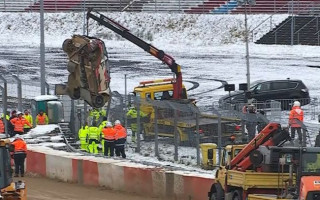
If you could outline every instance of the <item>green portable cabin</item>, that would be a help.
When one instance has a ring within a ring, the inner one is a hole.
[[[36,96],[32,101],[31,107],[32,115],[34,119],[34,124],[35,126],[36,117],[40,110],[44,111],[47,115],[49,119],[49,124],[56,124],[64,121],[64,115],[63,106],[62,102],[60,102],[57,96],[53,95],[39,95],[41,96]]]

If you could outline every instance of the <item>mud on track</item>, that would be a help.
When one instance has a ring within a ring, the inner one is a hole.
[[[122,200],[126,199],[135,200],[157,200],[157,198],[151,198],[138,196],[135,194],[126,193],[122,193],[110,190],[100,187],[85,186],[81,185],[61,182],[57,180],[53,180],[45,178],[39,177],[26,177],[22,178],[17,178],[17,180],[23,180],[26,182],[27,190],[27,196],[28,200],[88,200]]]

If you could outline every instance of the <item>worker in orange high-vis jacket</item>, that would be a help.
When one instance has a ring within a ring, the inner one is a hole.
[[[122,156],[122,158],[126,158],[125,149],[125,145],[127,136],[126,129],[122,126],[120,121],[116,119],[114,128],[116,132],[115,140],[116,138],[115,144],[116,156]]]
[[[23,177],[24,175],[24,164],[26,156],[27,150],[27,146],[25,142],[21,137],[20,135],[16,135],[15,138],[15,139],[12,143],[13,146],[14,144],[14,153],[13,155],[15,167],[15,177],[18,177],[20,172],[20,176]]]
[[[298,132],[298,136],[300,145],[302,144],[302,137],[301,126],[303,123],[304,117],[304,113],[300,106],[300,102],[299,101],[295,101],[289,115],[289,127],[291,127],[291,139],[294,140],[295,138],[295,134],[296,130]]]
[[[106,127],[102,129],[102,131],[104,139],[104,155],[107,156],[108,156],[108,152],[110,152],[110,156],[112,157],[114,156],[115,138],[116,132],[112,126],[112,124],[111,122],[107,122]]]
[[[47,125],[49,122],[49,120],[46,114],[45,114],[41,109],[39,113],[36,117],[36,124],[39,125]]]
[[[24,132],[24,125],[27,125],[32,128],[32,124],[29,123],[26,119],[22,117],[22,113],[21,112],[17,112],[17,117],[10,120],[11,124],[14,126],[14,135],[19,134],[23,134]]]
[[[3,119],[3,117],[1,117],[0,120],[0,134],[4,134],[5,132],[5,125]]]

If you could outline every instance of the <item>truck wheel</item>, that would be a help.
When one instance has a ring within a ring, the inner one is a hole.
[[[242,192],[240,190],[236,190],[233,192],[232,199],[233,200],[242,200]]]
[[[224,193],[222,188],[220,184],[219,183],[215,183],[217,184],[214,184],[215,191],[212,192],[210,198],[210,200],[220,200],[224,199],[224,194],[222,193]]]
[[[211,200],[218,200],[217,193],[212,193],[210,199]]]

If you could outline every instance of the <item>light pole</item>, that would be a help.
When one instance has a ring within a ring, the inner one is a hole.
[[[249,32],[247,22],[247,7],[248,5],[252,6],[255,5],[255,0],[238,0],[238,5],[240,6],[244,6],[245,10],[245,36],[246,54],[246,61],[247,71],[246,75],[247,79],[247,87],[249,90],[250,86],[250,70],[249,53],[249,39],[248,41],[249,36]]]
[[[41,95],[45,95],[45,82],[46,84],[45,77],[45,52],[44,35],[44,4],[43,0],[40,0],[40,73],[41,91]]]

